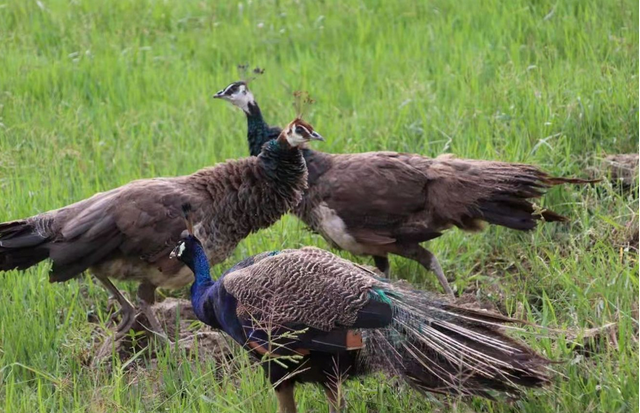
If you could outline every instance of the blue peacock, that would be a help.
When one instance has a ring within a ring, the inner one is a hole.
[[[394,283],[379,277],[380,273],[340,258],[324,250],[311,247],[261,253],[245,259],[228,270],[216,281],[212,280],[208,261],[202,244],[194,234],[189,204],[182,207],[187,223],[187,233],[170,254],[185,264],[195,273],[195,281],[191,288],[191,299],[195,313],[201,321],[226,333],[253,355],[263,361],[262,365],[276,392],[280,413],[295,413],[294,387],[296,383],[317,383],[324,389],[332,412],[340,412],[344,406],[340,384],[345,380],[378,371],[403,379],[412,387],[422,392],[434,392],[466,396],[475,395],[492,397],[500,391],[516,396],[523,387],[540,387],[548,382],[548,360],[521,342],[506,335],[503,331],[523,322],[496,314],[455,305],[447,298],[411,288],[406,282]]]

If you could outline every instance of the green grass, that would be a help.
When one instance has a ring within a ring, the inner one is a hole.
[[[210,95],[236,78],[235,65],[246,62],[267,68],[265,75],[251,86],[269,122],[283,124],[293,117],[291,91],[307,89],[317,102],[306,117],[329,141],[315,147],[328,152],[391,150],[415,152],[430,156],[452,151],[457,156],[534,163],[555,174],[584,176],[607,153],[638,152],[638,3],[630,0],[388,1],[163,1],[11,0],[0,3],[0,222],[60,207],[137,178],[184,174],[229,158],[247,156],[245,116]],[[494,227],[480,234],[449,233],[431,244],[447,273],[456,275],[458,289],[471,289],[511,313],[520,308],[530,321],[558,328],[586,328],[618,322],[617,345],[602,346],[591,357],[580,357],[561,340],[530,340],[533,347],[564,363],[555,366],[559,374],[547,391],[528,392],[517,404],[473,400],[470,409],[487,412],[638,412],[638,258],[615,243],[622,227],[638,212],[637,186],[629,195],[604,182],[593,188],[566,187],[552,190],[541,203],[571,217],[569,225],[547,225],[525,235]],[[260,371],[244,362],[239,375],[215,381],[213,360],[190,361],[177,351],[161,351],[156,367],[91,371],[83,364],[94,344],[86,313],[104,314],[108,295],[87,276],[64,284],[48,284],[46,264],[25,273],[11,272],[0,276],[0,412],[30,412],[275,411],[275,399]],[[375,377],[346,386],[351,412],[469,411],[461,404],[451,408]],[[243,256],[273,248],[326,244],[290,216],[242,242],[231,259],[213,269],[216,275]],[[435,279],[412,262],[396,258],[392,263],[395,275],[435,289]],[[297,391],[300,410],[321,412],[327,409],[322,393],[309,386]]]

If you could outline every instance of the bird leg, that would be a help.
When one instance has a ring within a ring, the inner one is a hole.
[[[114,297],[120,305],[118,312],[122,314],[122,318],[116,329],[115,337],[108,337],[101,346],[93,360],[92,365],[96,368],[104,358],[111,354],[113,345],[125,336],[135,323],[136,316],[136,312],[134,307],[120,291],[115,286],[107,277],[101,277],[95,276]]]
[[[400,245],[394,252],[396,254],[419,262],[422,266],[431,271],[435,274],[439,282],[447,294],[455,298],[455,295],[447,280],[441,267],[435,255],[428,250],[419,245],[404,246]]]
[[[323,385],[324,389],[329,405],[330,409],[329,413],[340,413],[345,403],[342,396],[339,391],[335,386],[327,385]]]
[[[140,309],[146,318],[150,326],[146,329],[163,339],[167,339],[163,333],[164,331],[155,313],[152,308],[152,306],[155,302],[155,291],[157,286],[143,281],[139,286],[137,293]]]
[[[296,406],[294,396],[294,384],[288,381],[284,381],[275,388],[276,396],[278,400],[278,413],[296,413]]]
[[[123,309],[119,308],[113,312],[109,318],[109,322],[108,325],[111,325],[111,323],[115,324],[116,322],[117,317],[121,314],[122,310]]]
[[[122,319],[116,329],[116,336],[115,340],[118,340],[128,333],[135,321],[135,317],[136,313],[135,308],[113,283],[106,277],[96,277],[114,297],[121,307],[117,312],[122,313]]]
[[[386,256],[382,257],[383,256],[373,256],[374,262],[376,267],[387,277],[389,276],[390,268],[389,260]]]
[[[428,250],[420,247],[421,251],[421,264],[423,260],[425,261],[424,266],[430,268],[435,274],[438,280],[445,291],[449,296],[456,297],[452,289],[449,284],[447,279],[435,255]],[[428,264],[425,263],[428,262]]]

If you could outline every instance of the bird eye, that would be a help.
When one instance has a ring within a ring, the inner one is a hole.
[[[304,134],[304,128],[303,128],[299,126],[297,126],[295,130],[296,133],[300,135]]]

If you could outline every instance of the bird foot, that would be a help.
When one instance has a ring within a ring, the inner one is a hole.
[[[106,325],[109,327],[113,325],[117,325],[117,320],[120,315],[121,315],[122,311],[121,309],[118,309],[111,313],[111,314]]]
[[[166,336],[165,331],[152,308],[153,307],[146,302],[140,299],[140,312],[137,317],[138,323],[148,332],[154,337],[159,340],[164,344],[173,345],[173,342]],[[143,323],[139,319],[141,314],[145,320],[148,324],[148,326]]]
[[[110,315],[107,323],[107,327],[119,326],[118,318],[123,312],[121,305],[117,297],[111,295],[108,300],[106,313],[110,313]],[[124,292],[120,291],[120,294],[125,298]]]
[[[133,326],[136,320],[135,308],[131,307],[124,308],[124,307],[115,312],[110,318],[110,322],[114,322],[116,314],[122,314],[122,319],[116,328],[115,335],[107,337],[93,359],[92,366],[95,367],[111,354],[113,350],[117,348],[122,338],[126,336],[126,335]]]

